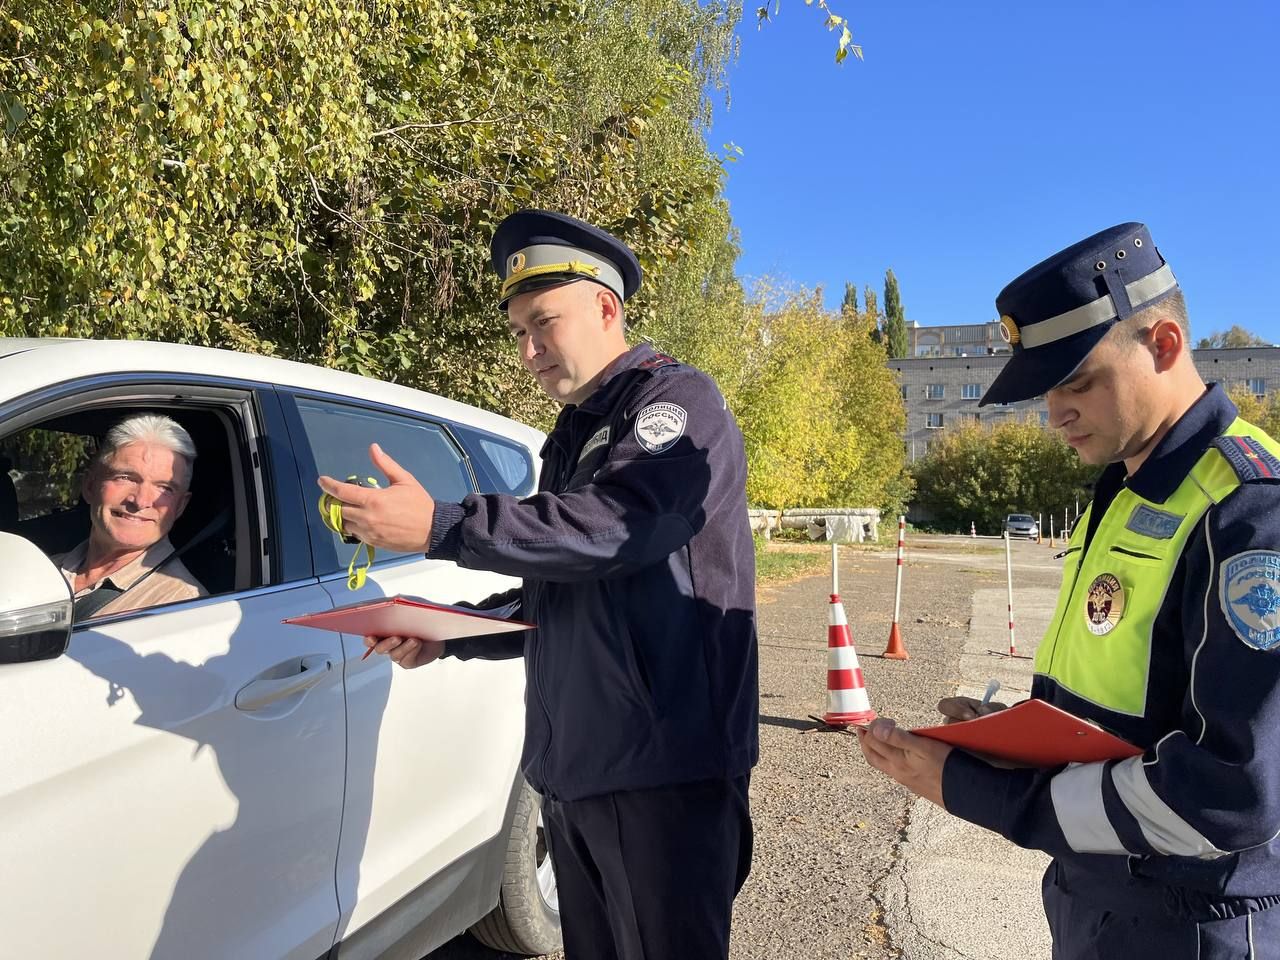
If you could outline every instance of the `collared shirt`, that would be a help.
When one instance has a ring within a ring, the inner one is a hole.
[[[107,584],[126,592],[101,608],[96,617],[207,596],[207,592],[179,559],[163,562],[175,551],[168,538],[163,538],[143,553],[118,570],[76,592],[75,581],[86,560],[88,541],[83,542],[67,553],[51,559],[57,564],[76,599],[87,596]],[[147,577],[149,572],[162,562],[164,566]]]

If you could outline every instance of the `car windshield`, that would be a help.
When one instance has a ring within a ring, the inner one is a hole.
[[[1031,522],[1033,518],[1028,515],[1009,515],[1006,522]]]

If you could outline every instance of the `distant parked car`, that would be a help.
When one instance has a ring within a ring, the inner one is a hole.
[[[1035,518],[1026,514],[1010,514],[1006,518],[1004,529],[1011,537],[1023,537],[1034,539],[1039,538],[1039,529]]]

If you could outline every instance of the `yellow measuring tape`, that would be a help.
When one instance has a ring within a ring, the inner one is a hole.
[[[324,492],[319,499],[319,510],[325,526],[341,537],[344,543],[359,545],[349,562],[347,586],[349,590],[358,590],[365,584],[367,571],[374,561],[375,551],[373,546],[363,543],[357,538],[348,534],[343,530],[342,519],[342,501]],[[363,478],[353,475],[347,477],[347,482],[358,486],[379,487],[378,481],[373,478]],[[363,551],[367,553],[366,560],[359,568],[355,564]]]

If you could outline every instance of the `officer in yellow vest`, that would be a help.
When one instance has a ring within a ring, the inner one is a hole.
[[[858,734],[863,753],[872,765],[951,813],[1055,857],[1042,884],[1055,960],[1280,958],[1280,618],[1280,444],[1243,419],[1218,385],[1205,386],[1192,361],[1185,305],[1176,280],[1142,224],[1126,223],[1089,237],[1032,268],[1003,289],[996,304],[1014,353],[981,402],[1012,402],[1045,394],[1051,420],[1086,463],[1108,464],[1069,542],[1056,614],[1037,652],[1032,695],[1085,718],[1145,749],[1139,758],[1041,770],[997,768],[961,750],[912,735],[881,719]],[[952,720],[976,716],[977,702],[952,697],[938,706]]]

